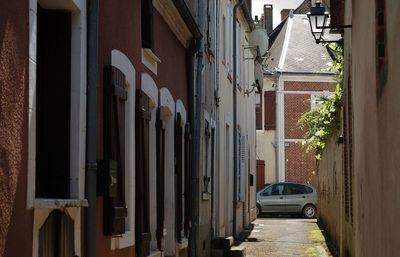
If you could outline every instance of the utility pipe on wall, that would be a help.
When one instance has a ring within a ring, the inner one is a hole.
[[[98,0],[88,0],[87,3],[87,114],[86,159],[86,195],[89,205],[86,212],[86,257],[96,257],[96,201],[97,195],[96,191],[97,175],[97,164],[96,160],[97,146],[96,142],[97,138],[97,133],[96,128],[97,124],[97,78],[98,58],[97,54],[98,48]]]
[[[193,89],[192,101],[194,101],[194,105],[191,111],[193,112],[191,130],[193,137],[193,142],[190,153],[192,162],[191,172],[192,198],[193,207],[192,218],[193,225],[192,223],[190,246],[190,256],[196,257],[198,255],[199,223],[199,160],[200,155],[198,157],[200,146],[201,119],[201,109],[202,87],[203,52],[204,50],[204,40],[200,39],[198,42],[199,46],[197,54],[197,65],[196,82],[194,86],[196,86],[196,94]],[[197,8],[198,26],[202,35],[204,30],[203,23],[203,0],[197,0]]]
[[[235,5],[233,11],[233,62],[233,99],[233,132],[234,154],[233,158],[234,164],[234,181],[233,212],[233,236],[236,237],[236,208],[238,195],[237,194],[237,190],[238,182],[237,184],[238,172],[238,144],[237,140],[238,140],[237,136],[238,131],[237,130],[237,74],[237,64],[236,60],[237,56],[237,43],[236,41],[237,33],[236,29],[237,9],[244,4],[246,0],[240,0],[240,2]]]

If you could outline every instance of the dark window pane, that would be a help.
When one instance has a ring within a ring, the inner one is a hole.
[[[313,191],[314,190],[310,187],[306,186],[304,186],[305,193],[312,193]]]

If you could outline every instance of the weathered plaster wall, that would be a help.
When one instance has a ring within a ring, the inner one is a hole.
[[[351,52],[350,51],[351,60],[346,59],[350,64],[351,77],[353,89],[354,113],[354,202],[356,221],[355,225],[356,239],[356,256],[396,256],[400,251],[400,246],[398,238],[398,233],[400,226],[398,219],[400,212],[400,188],[397,183],[400,179],[400,164],[398,160],[400,153],[400,109],[399,100],[400,92],[399,83],[400,51],[398,47],[400,40],[399,26],[400,20],[398,13],[400,9],[400,2],[396,0],[386,0],[386,36],[388,59],[388,65],[387,82],[383,89],[381,98],[377,97],[376,86],[376,66],[375,56],[376,52],[375,15],[376,0],[355,0],[352,7]]]
[[[256,146],[257,156],[256,154],[257,160],[265,160],[265,179],[264,183],[272,183],[277,181],[276,172],[276,153],[274,145],[276,143],[275,136],[275,130],[264,130],[264,125],[262,130],[257,130],[256,133],[257,139]],[[263,105],[262,106],[262,124],[264,124],[265,114],[264,91],[270,91],[275,90],[275,87],[272,86],[273,83],[275,83],[275,78],[271,76],[264,76],[264,84],[262,100]]]
[[[28,19],[28,1],[21,1],[4,2],[0,3],[0,225],[0,256],[32,256],[32,232],[33,216],[32,211],[26,210],[27,158],[28,142],[27,138],[28,116],[28,81],[29,77],[28,70],[28,40],[29,34]],[[20,247],[22,242],[25,247]]]
[[[342,154],[343,146],[336,143],[338,136],[342,134],[338,130],[330,139],[325,148],[322,160],[318,162],[318,168],[317,172],[318,176],[317,185],[318,218],[319,222],[323,224],[332,241],[336,246],[340,245],[341,228],[342,214],[342,176],[343,172],[342,165],[343,158]]]

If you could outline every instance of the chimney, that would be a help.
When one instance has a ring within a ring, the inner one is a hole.
[[[282,9],[281,12],[281,21],[283,21],[289,14],[291,10],[292,9]]]
[[[265,28],[268,34],[272,31],[273,27],[273,8],[272,4],[265,4],[264,7],[264,17],[265,21],[264,22]]]

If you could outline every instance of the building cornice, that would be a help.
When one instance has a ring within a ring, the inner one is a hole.
[[[188,48],[193,37],[197,39],[197,38],[201,38],[201,34],[197,26],[186,5],[183,1],[175,0],[154,0],[154,8],[158,11],[170,28],[182,45],[186,48]]]

